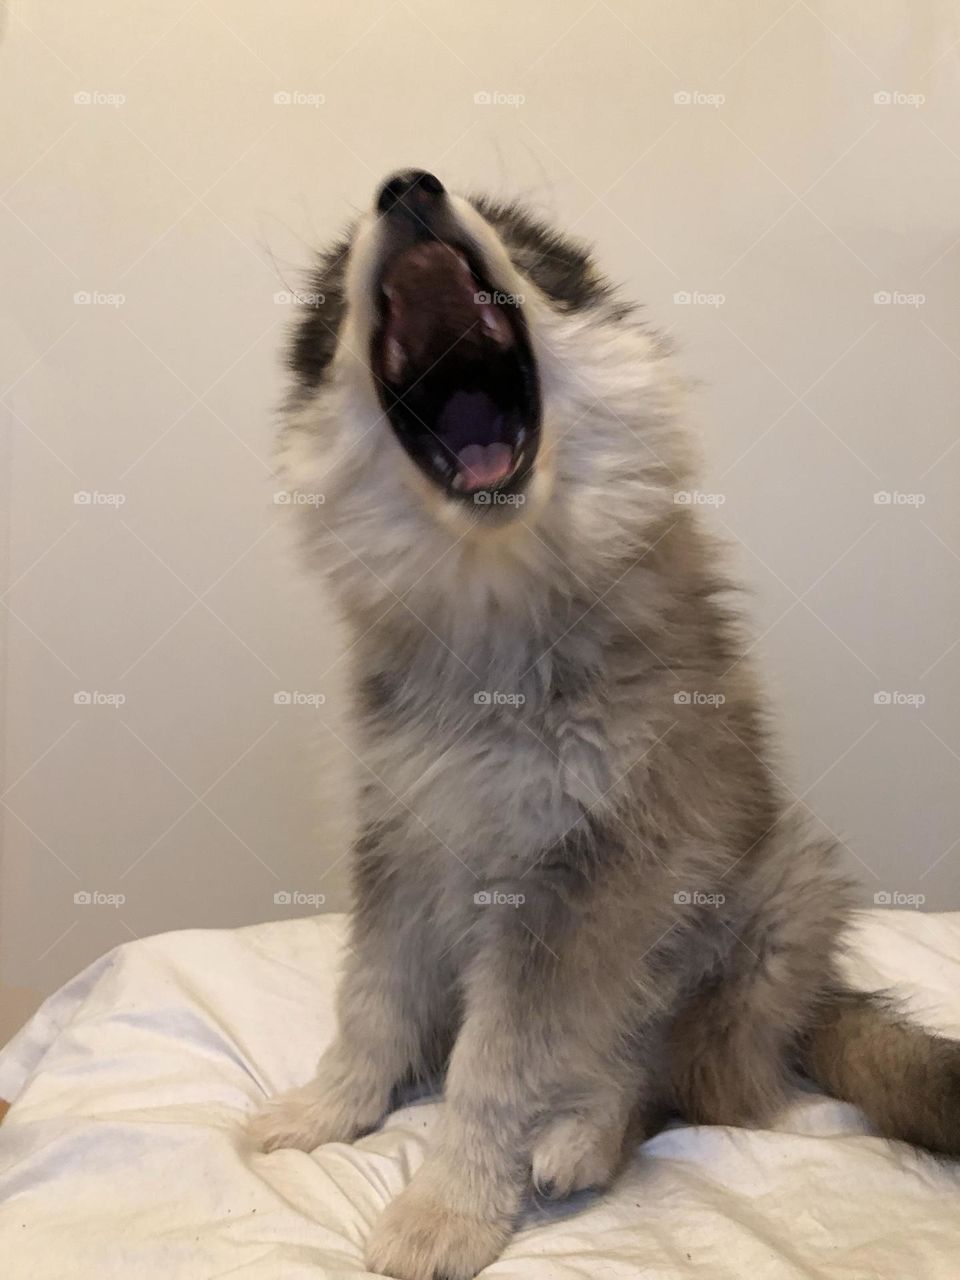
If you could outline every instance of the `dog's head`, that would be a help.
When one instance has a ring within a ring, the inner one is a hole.
[[[551,556],[571,573],[590,572],[597,584],[656,537],[665,519],[676,515],[672,497],[688,480],[688,453],[675,416],[677,386],[663,344],[615,294],[582,246],[543,225],[514,205],[452,195],[433,174],[411,169],[387,178],[348,237],[322,257],[298,325],[290,360],[295,377],[281,452],[282,475],[306,518],[312,539],[334,553],[326,565],[334,575],[353,557],[369,568],[387,593],[406,594],[442,558],[444,572],[460,580],[462,591],[506,592],[508,568],[539,572]]]

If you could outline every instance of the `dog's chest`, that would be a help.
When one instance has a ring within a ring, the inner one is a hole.
[[[368,719],[364,759],[378,779],[430,837],[457,851],[545,848],[563,837],[591,806],[602,801],[609,770],[602,730],[595,717],[584,717],[557,682],[533,665],[509,672],[490,664],[480,671],[474,661],[470,669],[447,666],[440,681],[433,670],[422,675],[408,670],[392,681],[382,676],[376,713]]]

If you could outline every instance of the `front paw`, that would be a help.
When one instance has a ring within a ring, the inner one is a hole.
[[[306,1085],[282,1094],[271,1100],[248,1120],[246,1127],[247,1140],[256,1150],[266,1152],[288,1147],[310,1152],[328,1142],[347,1142],[375,1125],[380,1118],[379,1114],[371,1117],[336,1091],[315,1080]]]
[[[510,1233],[508,1225],[468,1216],[412,1185],[388,1206],[375,1228],[367,1248],[366,1263],[372,1272],[399,1280],[470,1280],[502,1253]]]

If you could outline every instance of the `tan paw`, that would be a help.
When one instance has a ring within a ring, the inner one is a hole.
[[[311,1151],[328,1142],[348,1142],[377,1123],[380,1117],[363,1115],[335,1092],[329,1092],[314,1081],[304,1086],[287,1092],[271,1100],[248,1120],[246,1127],[247,1140],[256,1150],[268,1152],[283,1148]]]
[[[547,1124],[535,1143],[532,1155],[532,1180],[537,1193],[548,1199],[562,1199],[580,1190],[605,1187],[611,1181],[620,1159],[623,1139],[622,1130],[606,1128],[587,1118],[575,1115],[561,1115]]]
[[[366,1251],[366,1264],[372,1272],[399,1280],[469,1280],[500,1255],[511,1233],[506,1225],[467,1216],[422,1193],[412,1184],[386,1210],[376,1225]]]

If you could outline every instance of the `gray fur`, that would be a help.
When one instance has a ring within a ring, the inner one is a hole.
[[[430,488],[400,447],[378,406],[367,361],[370,284],[378,249],[377,219],[368,216],[323,264],[315,286],[331,303],[306,313],[293,353],[297,379],[286,417],[280,460],[288,487],[324,502],[295,504],[309,561],[328,577],[351,630],[364,827],[355,849],[356,900],[350,954],[339,1000],[339,1035],[310,1084],[270,1104],[251,1124],[263,1149],[347,1140],[380,1122],[400,1081],[446,1069],[446,1104],[436,1148],[377,1226],[367,1252],[370,1268],[404,1280],[467,1280],[503,1249],[530,1179],[547,1196],[609,1182],[623,1157],[625,1134],[644,1136],[669,1111],[698,1123],[753,1124],[774,1114],[800,1070],[864,1109],[883,1133],[958,1154],[960,1046],[898,1023],[878,1002],[844,994],[836,960],[851,898],[833,849],[809,840],[772,775],[759,701],[713,546],[677,492],[692,488],[693,455],[681,418],[682,389],[663,343],[612,293],[585,252],[510,207],[455,200],[452,210],[504,290],[521,294],[541,381],[544,433],[525,505],[504,511],[452,502]]]

